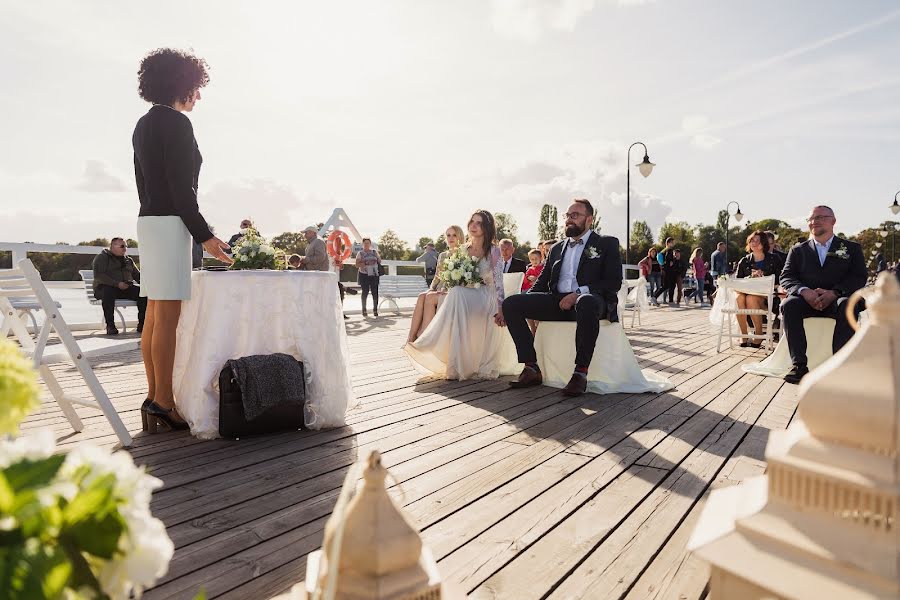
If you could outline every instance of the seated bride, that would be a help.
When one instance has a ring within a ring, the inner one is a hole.
[[[496,240],[496,225],[492,213],[479,209],[469,219],[467,242],[453,255],[463,262],[474,261],[477,272],[476,281],[467,285],[462,283],[465,279],[456,272],[457,280],[448,272],[444,273],[443,280],[450,289],[435,317],[416,340],[407,344],[404,349],[416,366],[432,374],[449,379],[494,379],[501,375],[516,374],[517,364],[514,345],[504,329],[499,307],[504,299],[502,263]]]

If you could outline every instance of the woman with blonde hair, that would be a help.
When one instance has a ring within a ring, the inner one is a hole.
[[[463,229],[457,225],[452,225],[445,231],[445,239],[449,249],[439,254],[437,268],[429,290],[419,294],[412,318],[407,343],[412,343],[423,333],[434,317],[443,299],[447,292],[440,280],[439,275],[445,260],[456,250],[464,238]]]

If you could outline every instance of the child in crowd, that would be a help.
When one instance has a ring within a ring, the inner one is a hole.
[[[540,275],[544,267],[542,250],[536,248],[528,251],[528,257],[530,262],[530,266],[526,271],[521,290],[524,294],[532,287]],[[538,322],[530,319],[529,318],[528,323],[533,335],[535,334]]]

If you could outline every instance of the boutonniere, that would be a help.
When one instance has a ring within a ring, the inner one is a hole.
[[[827,256],[833,256],[839,258],[843,260],[849,260],[849,253],[847,248],[845,245],[841,244],[835,251],[829,252],[828,251]]]
[[[586,256],[590,259],[597,258],[600,254],[595,247],[589,246],[591,247],[586,248],[585,251]]]

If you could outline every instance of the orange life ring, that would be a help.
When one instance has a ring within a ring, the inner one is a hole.
[[[340,230],[333,230],[328,237],[327,252],[337,263],[342,263],[349,258],[352,252],[352,245],[348,234]]]

